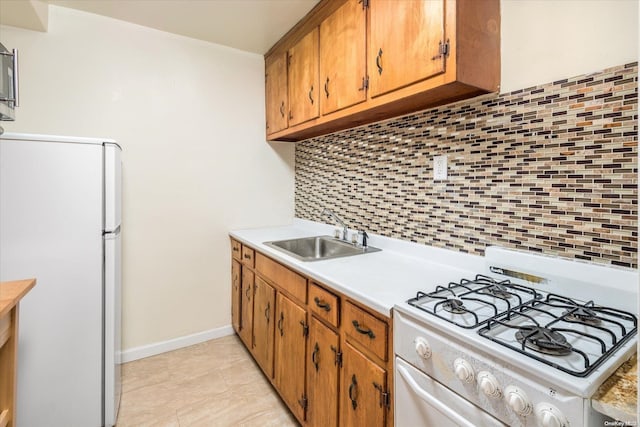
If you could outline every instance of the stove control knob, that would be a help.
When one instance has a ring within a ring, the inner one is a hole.
[[[498,398],[502,396],[502,392],[498,382],[494,375],[489,372],[485,371],[478,372],[478,383],[480,388],[484,394],[492,398]]]
[[[546,402],[543,402],[536,405],[535,413],[538,423],[542,427],[568,427],[568,422],[566,418],[558,408]]]
[[[431,348],[427,340],[421,337],[419,337],[415,339],[415,350],[416,352],[421,358],[426,359],[430,358],[432,354]]]
[[[474,380],[474,372],[472,367],[469,362],[461,358],[457,358],[454,362],[453,367],[454,365],[454,371],[457,377],[462,381],[466,383],[472,383]]]
[[[533,409],[532,405],[525,392],[519,388],[512,385],[508,385],[505,390],[505,397],[506,401],[509,406],[514,412],[520,416],[525,416],[530,415]]]

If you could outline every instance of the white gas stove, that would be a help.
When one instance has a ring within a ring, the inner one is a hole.
[[[590,398],[601,384],[636,351],[638,274],[636,270],[613,268],[492,247],[485,253],[485,272],[420,292],[394,308],[394,324],[396,425],[400,427],[418,425],[508,426],[602,426],[605,419],[591,408]]]

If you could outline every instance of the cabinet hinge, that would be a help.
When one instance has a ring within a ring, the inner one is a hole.
[[[288,69],[290,66],[292,55],[288,53],[287,52],[286,63]]]
[[[436,60],[449,56],[450,50],[450,43],[448,38],[444,43],[441,41],[439,42],[438,53],[438,54],[432,57],[432,60]]]
[[[373,386],[377,389],[380,395],[380,399],[379,401],[380,407],[389,408],[390,406],[390,394],[387,390],[386,392],[381,385],[376,383],[377,382],[373,382]]]
[[[303,331],[303,336],[306,337],[308,336],[309,332],[309,327],[305,320],[304,322],[301,319],[300,323],[302,327]]]
[[[342,352],[337,349],[336,347],[332,346],[331,345],[331,350],[333,351],[335,356],[334,360],[334,364],[339,367],[342,367]]]
[[[301,399],[298,400],[298,402],[303,409],[304,410],[306,411],[308,406],[308,400],[306,396],[306,395],[303,394],[301,398]]]

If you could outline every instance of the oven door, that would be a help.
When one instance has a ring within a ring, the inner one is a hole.
[[[395,361],[395,423],[396,427],[429,426],[493,427],[506,425],[481,409],[410,365],[396,356]]]

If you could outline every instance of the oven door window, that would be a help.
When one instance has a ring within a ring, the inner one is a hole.
[[[492,427],[498,426],[502,427],[508,426],[492,416],[402,360],[396,357],[395,362],[395,426],[400,427],[406,427],[419,425],[430,426]]]

